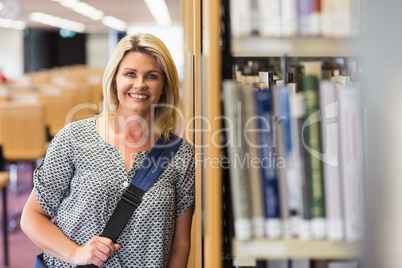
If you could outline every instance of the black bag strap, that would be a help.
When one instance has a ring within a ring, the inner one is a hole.
[[[123,194],[112,215],[100,236],[110,238],[115,244],[117,239],[117,238],[132,215],[140,203],[144,194],[156,181],[167,165],[173,157],[182,143],[183,139],[173,134],[168,142],[164,142],[159,139],[139,168],[128,187]],[[76,268],[91,268],[96,267],[95,265],[80,265]]]

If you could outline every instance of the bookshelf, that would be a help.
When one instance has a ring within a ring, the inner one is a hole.
[[[202,105],[200,114],[209,120],[208,129],[203,131],[200,140],[207,148],[201,152],[204,159],[220,158],[221,154],[219,141],[214,133],[219,132],[222,126],[219,120],[213,120],[222,115],[221,104],[220,100],[222,87],[222,59],[228,56],[222,54],[222,43],[226,42],[225,38],[220,36],[223,22],[221,20],[222,7],[220,1],[210,0],[203,0],[202,5],[202,79],[201,94],[202,100],[195,100]],[[359,39],[355,37],[351,38],[305,37],[273,38],[265,37],[252,36],[248,37],[230,37],[230,57],[354,57],[358,56]],[[311,240],[289,239],[270,240],[263,238],[256,238],[251,240],[241,241],[233,239],[231,243],[231,255],[235,263],[247,263],[254,260],[275,259],[309,258],[314,259],[352,259],[361,257],[361,242],[333,242],[326,240]],[[203,261],[204,267],[222,267],[222,261],[224,257],[222,237],[222,209],[223,203],[222,190],[222,183],[223,170],[203,164],[202,178],[203,184],[202,191],[203,197],[203,236],[204,240]]]
[[[252,57],[261,56],[280,57],[284,55],[291,57],[353,57],[357,56],[359,52],[358,45],[360,41],[358,38],[331,38],[309,37],[275,38],[261,37],[257,37],[244,38],[231,38],[232,51],[232,55],[236,57]]]
[[[352,243],[348,242],[332,242],[324,240],[301,240],[297,239],[281,240],[276,241],[264,239],[254,239],[243,243],[235,239],[232,241],[233,245],[233,255],[239,257],[245,257],[259,259],[295,259],[299,258],[322,259],[351,259],[361,255],[361,249],[360,244],[356,242]]]
[[[196,129],[200,129],[200,121],[192,120],[201,114],[201,103],[195,101],[201,99],[200,81],[201,55],[201,0],[194,0],[192,1],[182,1],[182,7],[184,34],[184,43],[185,67],[184,80],[182,86],[183,90],[182,101],[182,109],[185,119],[185,136],[195,144],[197,145],[201,144],[200,135],[196,135]],[[195,191],[196,189],[195,199],[196,205],[193,217],[191,239],[191,250],[188,262],[188,267],[203,267],[202,236],[202,169],[197,168],[195,176]],[[201,151],[199,147],[196,147],[196,155],[200,155]]]

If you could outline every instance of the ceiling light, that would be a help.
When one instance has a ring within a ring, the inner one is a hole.
[[[80,2],[79,0],[52,0],[58,2],[63,6],[72,10],[82,15],[90,18],[94,20],[101,20],[105,13],[88,4],[84,2]]]
[[[119,31],[125,31],[127,28],[127,23],[116,18],[112,16],[105,16],[102,20],[102,22],[104,25]]]
[[[30,13],[29,18],[32,21],[55,27],[62,28],[78,32],[83,32],[85,29],[85,25],[81,23],[65,19],[39,12]]]
[[[166,27],[170,25],[171,24],[171,20],[168,8],[167,7],[166,2],[163,0],[144,0],[147,6],[153,17],[159,26]]]
[[[22,30],[26,28],[26,24],[25,22],[20,20],[16,20],[5,18],[0,18],[0,27],[5,28],[9,28],[18,30]]]

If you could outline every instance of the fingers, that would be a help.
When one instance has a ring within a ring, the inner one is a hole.
[[[112,240],[108,238],[104,237],[94,237],[98,239],[99,243],[97,243],[98,249],[100,250],[109,256],[113,255],[114,252],[120,248],[120,245],[116,244],[114,244]]]
[[[102,266],[108,259],[108,258],[114,254],[114,252],[120,248],[120,244],[115,244],[108,238],[96,236],[90,240],[82,247],[79,248],[76,255],[76,264],[82,265],[93,264],[98,266]]]

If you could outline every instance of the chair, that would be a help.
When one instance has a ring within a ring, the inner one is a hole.
[[[35,164],[38,159],[44,156],[48,145],[47,140],[44,111],[44,106],[40,103],[29,103],[5,102],[0,104],[0,143],[3,149],[3,157],[6,162],[14,164],[18,162],[30,162]],[[17,192],[17,179],[16,174],[12,173],[10,176],[10,186],[12,191]]]
[[[44,156],[46,148],[46,135],[44,109],[44,105],[41,103],[29,103],[5,102],[0,104],[0,141],[2,145],[4,159],[9,162],[26,161],[35,161],[39,158]]]
[[[49,129],[49,133],[52,138],[64,127],[67,115],[73,106],[73,94],[69,92],[63,92],[60,88],[60,92],[55,92],[57,91],[52,92],[41,90],[38,97],[40,101],[44,104],[45,109],[45,120],[46,124]]]
[[[43,104],[39,103],[20,103],[19,102],[4,102],[0,103],[0,142],[2,149],[2,156],[5,162],[10,163],[10,172],[9,176],[10,182],[10,190],[14,193],[18,194],[17,162],[28,162],[32,163],[32,167],[35,168],[37,160],[44,156],[48,145],[46,132],[44,110]],[[18,225],[20,212],[17,212],[9,222],[10,229],[14,229]]]

